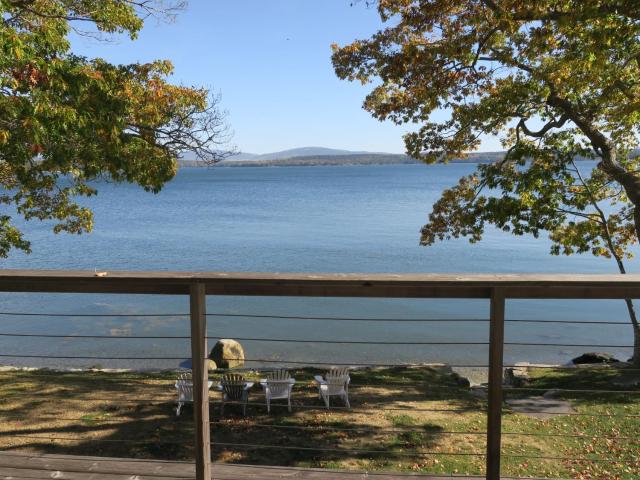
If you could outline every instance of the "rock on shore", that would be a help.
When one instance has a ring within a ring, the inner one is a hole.
[[[226,369],[239,367],[243,366],[245,357],[243,348],[240,343],[232,339],[219,339],[210,352],[209,358],[215,362],[218,367]]]

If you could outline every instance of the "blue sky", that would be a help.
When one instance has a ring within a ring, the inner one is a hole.
[[[74,51],[87,56],[105,58],[113,62],[124,63],[157,59],[170,59],[175,65],[174,82],[192,85],[203,85],[222,95],[222,108],[229,112],[228,120],[234,133],[233,142],[242,152],[263,153],[305,146],[318,146],[347,149],[401,153],[404,149],[402,136],[411,126],[397,126],[389,122],[378,122],[360,107],[368,87],[339,80],[334,73],[330,61],[331,43],[345,44],[357,38],[366,38],[383,26],[374,8],[367,8],[362,2],[350,7],[350,0],[192,0],[172,24],[150,19],[136,41],[118,37],[107,43],[85,38],[74,38]],[[492,139],[484,142],[481,150],[500,150],[499,142]]]

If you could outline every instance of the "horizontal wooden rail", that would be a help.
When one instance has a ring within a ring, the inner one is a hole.
[[[272,296],[365,297],[412,298],[490,298],[492,288],[501,288],[506,298],[570,298],[613,299],[640,298],[640,275],[528,274],[312,274],[278,273],[176,272],[109,272],[104,276],[97,276],[91,271],[33,270],[0,270],[0,291],[14,292],[97,293],[126,293],[188,295],[192,284],[203,284],[207,295]]]

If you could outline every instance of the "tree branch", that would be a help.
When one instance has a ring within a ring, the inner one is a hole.
[[[518,128],[519,128],[528,136],[538,138],[542,138],[549,131],[554,128],[560,128],[565,125],[569,119],[569,115],[563,114],[559,119],[551,121],[544,125],[541,129],[537,131],[533,131],[528,128],[525,122],[525,118],[521,118],[518,124]]]

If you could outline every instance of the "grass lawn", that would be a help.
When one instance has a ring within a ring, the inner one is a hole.
[[[259,384],[252,389],[247,417],[243,419],[239,406],[227,406],[221,418],[217,392],[211,391],[212,446],[214,461],[255,464],[467,474],[483,474],[487,401],[458,382],[446,369],[423,367],[352,370],[350,393],[352,409],[324,409],[310,380],[320,371],[309,369],[297,370],[292,414],[277,402],[268,416]],[[66,372],[10,370],[0,372],[0,392],[1,404],[0,449],[67,454],[170,459],[192,459],[193,427],[191,407],[184,408],[181,417],[175,417],[175,373],[145,374],[140,373]],[[640,479],[640,417],[624,417],[620,415],[640,415],[640,387],[623,385],[634,374],[622,368],[565,369],[532,369],[530,391],[517,390],[505,392],[506,396],[540,395],[554,389],[597,389],[635,391],[631,393],[586,394],[582,392],[556,391],[552,397],[569,400],[578,415],[558,415],[543,421],[514,412],[505,404],[503,422],[503,475],[596,479]],[[598,463],[563,458],[607,459]],[[561,457],[547,461],[535,457]],[[272,445],[262,449],[255,445]]]

